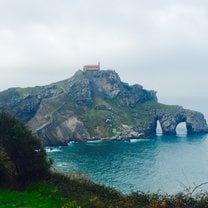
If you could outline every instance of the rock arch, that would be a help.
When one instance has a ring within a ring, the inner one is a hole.
[[[198,133],[208,132],[208,130],[206,122],[202,113],[194,111],[188,110],[182,108],[181,110],[173,112],[168,112],[168,111],[160,113],[155,117],[155,122],[156,122],[155,126],[157,126],[157,120],[160,122],[163,134],[170,135],[175,135],[176,133],[176,128],[179,123],[184,122],[186,123],[187,133],[187,134]]]
[[[155,133],[160,135],[163,134],[163,131],[159,120],[156,120],[156,132]]]
[[[176,135],[182,136],[183,134],[183,136],[187,135],[187,127],[186,122],[182,122],[178,124],[176,128]]]

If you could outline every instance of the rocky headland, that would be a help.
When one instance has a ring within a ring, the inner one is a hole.
[[[132,138],[145,137],[156,133],[157,120],[161,125],[163,134],[176,134],[176,128],[179,123],[186,122],[187,130],[188,134],[199,133],[204,133],[208,132],[207,124],[202,113],[186,109],[180,106],[170,105],[165,105],[158,102],[155,91],[148,91],[138,84],[130,85],[121,81],[117,73],[111,70],[103,70],[99,71],[77,71],[71,78],[45,86],[40,86],[28,88],[11,88],[0,93],[0,111],[5,111],[14,115],[22,121],[43,141],[45,145],[65,145],[70,141],[83,141],[97,139],[128,139]]]

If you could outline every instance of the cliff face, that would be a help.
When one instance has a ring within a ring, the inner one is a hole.
[[[115,71],[78,71],[72,78],[45,86],[41,87],[27,88],[15,88],[9,89],[0,93],[0,111],[8,111],[26,123],[31,129],[36,134],[43,140],[46,145],[62,145],[66,144],[71,140],[80,141],[98,138],[114,138],[118,139],[145,136],[155,133],[157,120],[159,120],[164,134],[175,134],[177,124],[181,122],[186,122],[188,133],[194,133],[207,132],[207,125],[203,115],[198,112],[183,109],[182,107],[164,105],[157,102],[156,92],[145,90],[141,85],[135,85],[131,86],[121,81],[118,75]]]

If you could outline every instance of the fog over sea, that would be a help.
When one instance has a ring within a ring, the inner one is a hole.
[[[153,192],[157,191],[169,193],[170,194],[185,190],[188,187],[193,187],[198,184],[208,181],[208,134],[187,136],[185,126],[183,123],[177,126],[177,136],[163,136],[160,128],[157,129],[157,135],[148,139],[136,139],[129,142],[121,141],[123,142],[114,141],[110,142],[100,141],[81,143],[71,143],[67,146],[61,147],[46,148],[48,156],[54,160],[54,167],[61,172],[81,172],[96,182],[111,186],[125,193],[129,193],[132,191],[148,191]],[[158,102],[169,104],[178,104],[190,109],[202,112],[208,121],[208,97],[161,97]],[[208,190],[208,185],[202,186],[203,190]]]

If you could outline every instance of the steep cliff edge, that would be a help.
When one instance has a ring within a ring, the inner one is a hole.
[[[178,123],[186,121],[188,133],[198,133],[207,132],[208,128],[202,113],[184,109],[179,106],[174,106],[164,105],[157,102],[156,92],[143,89],[143,87],[137,84],[131,86],[121,81],[117,73],[109,70],[109,71],[77,71],[74,76],[69,79],[41,87],[25,88],[12,88],[0,93],[0,111],[8,111],[26,123],[34,133],[38,135],[43,140],[46,145],[62,145],[66,144],[71,140],[80,141],[98,138],[125,139],[142,136],[147,136],[155,133],[157,120],[161,123],[162,129],[164,134],[175,134]]]

